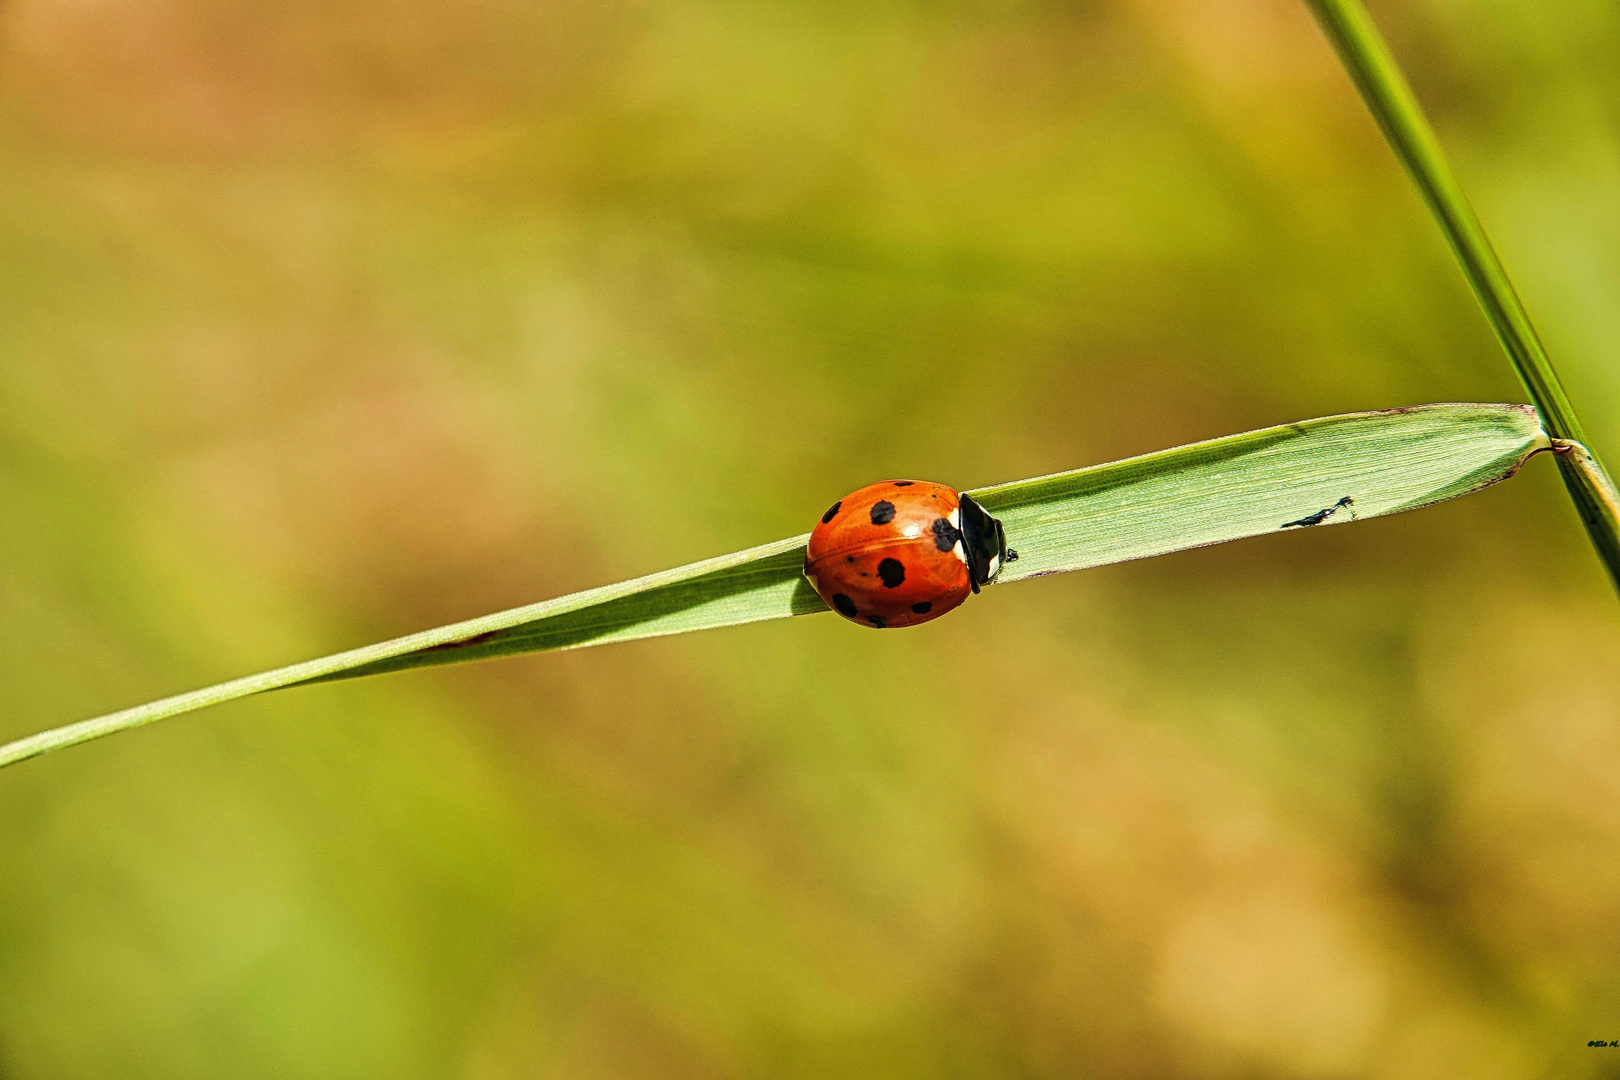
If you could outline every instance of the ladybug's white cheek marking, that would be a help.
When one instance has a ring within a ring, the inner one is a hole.
[[[1000,555],[993,555],[990,560],[988,571],[988,578],[993,579],[998,573],[1000,566]]]
[[[958,539],[952,549],[952,553],[965,565],[969,564],[960,535],[961,515],[960,506],[952,510],[947,519],[952,527],[957,531]]]

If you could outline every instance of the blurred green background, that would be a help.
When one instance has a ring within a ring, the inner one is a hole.
[[[0,12],[0,739],[222,679],[797,534],[847,489],[893,475],[980,486],[1320,414],[1447,400],[1524,400],[1438,235],[1301,5],[1285,0],[867,3],[629,0],[9,0]],[[0,1077],[15,1078],[1579,1077],[1620,1074],[1620,996],[1620,627],[1614,597],[1544,456],[1508,485],[1433,510],[992,589],[949,620],[904,633],[865,632],[829,616],[279,693],[31,762],[0,774]],[[1375,6],[1539,322],[1599,449],[1620,458],[1620,12],[1606,0],[1424,0]]]

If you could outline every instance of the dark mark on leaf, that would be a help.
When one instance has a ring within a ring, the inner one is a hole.
[[[461,640],[423,648],[421,652],[425,653],[451,650],[469,647],[488,642],[496,638],[502,631],[494,630],[475,635]]]
[[[1320,524],[1342,508],[1350,508],[1352,520],[1355,520],[1354,503],[1352,497],[1346,496],[1330,507],[1306,516],[1295,521],[1285,523],[1279,528],[1300,527],[1307,527]]]

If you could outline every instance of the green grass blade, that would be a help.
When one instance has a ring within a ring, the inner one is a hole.
[[[1003,572],[1002,583],[1291,529],[1329,509],[1321,524],[1338,524],[1419,507],[1478,489],[1511,476],[1530,454],[1550,446],[1533,409],[1526,405],[1449,404],[1329,417],[1222,438],[1104,465],[978,490],[971,493],[1003,520],[1020,558]],[[0,747],[0,766],[190,711],[278,688],[425,666],[608,643],[826,611],[801,574],[806,536],[802,535],[734,554],[255,675],[34,735]]]
[[[1561,381],[1501,261],[1455,177],[1436,136],[1412,90],[1361,0],[1307,0],[1379,125],[1430,208],[1492,326],[1541,415],[1550,436],[1581,445],[1588,458],[1583,468],[1569,455],[1560,455],[1560,471],[1583,523],[1616,588],[1620,590],[1620,519],[1603,493],[1614,485],[1601,463],[1584,448],[1588,441]]]

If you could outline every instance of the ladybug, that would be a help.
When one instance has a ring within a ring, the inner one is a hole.
[[[928,622],[960,606],[971,593],[994,581],[1004,565],[1018,556],[1006,547],[1004,527],[972,498],[945,485],[909,480],[888,480],[865,486],[831,505],[809,537],[804,574],[823,601],[847,619],[874,628],[897,628]]]

